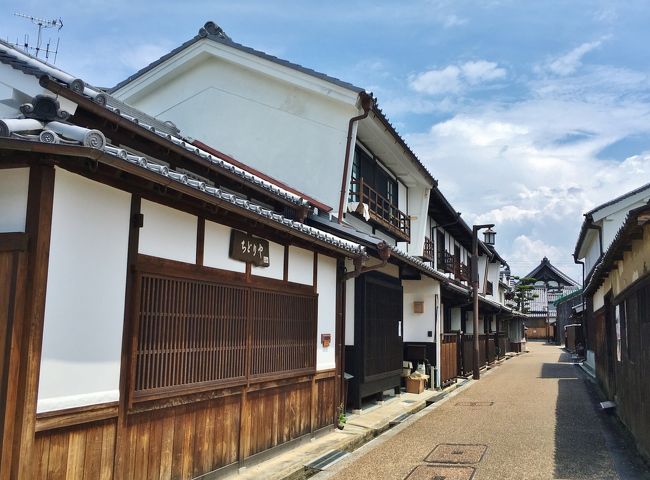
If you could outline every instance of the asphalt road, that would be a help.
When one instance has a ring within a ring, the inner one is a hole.
[[[529,342],[530,352],[506,362],[416,420],[376,439],[317,478],[352,479],[467,480],[546,479],[650,479],[648,467],[634,454],[634,449],[615,418],[597,410],[597,389],[587,375],[577,366],[572,364],[570,356],[555,346]]]

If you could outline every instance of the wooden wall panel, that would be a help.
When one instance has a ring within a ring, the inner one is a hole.
[[[190,404],[139,413],[131,414],[128,420],[127,450],[125,455],[127,478],[150,479],[185,479],[192,478],[231,464],[237,461],[237,451],[239,435],[240,395],[233,395]]]
[[[12,441],[14,434],[16,405],[18,392],[16,388],[18,381],[19,368],[15,368],[19,357],[19,349],[15,348],[16,343],[22,332],[22,314],[24,310],[24,295],[27,261],[26,252],[15,250],[9,245],[5,245],[7,249],[3,249],[2,241],[8,239],[12,234],[0,234],[0,478],[8,478],[11,464],[12,448]],[[20,235],[26,243],[26,235]]]
[[[172,480],[193,478],[229,465],[273,447],[309,434],[314,430],[334,424],[336,413],[336,377],[333,371],[316,377],[304,376],[293,383],[287,380],[256,385],[246,396],[247,425],[245,447],[239,459],[240,421],[242,409],[242,394],[236,394],[192,403],[128,414],[124,456],[124,469],[126,478]],[[37,432],[34,461],[35,479],[49,480],[64,479],[113,479],[117,418]],[[316,410],[312,424],[312,404]],[[317,397],[312,399],[312,391]]]
[[[309,433],[311,426],[311,381],[261,390],[249,393],[248,397],[250,417],[250,439],[247,450],[243,455],[247,457],[294,439]]]
[[[95,423],[37,433],[35,438],[33,463],[35,479],[48,480],[67,479],[84,480],[108,480],[113,478],[113,466],[115,439],[115,419]]]
[[[316,405],[316,418],[315,429],[322,428],[334,424],[337,413],[336,388],[336,377],[330,377],[317,380],[316,383],[317,400]]]

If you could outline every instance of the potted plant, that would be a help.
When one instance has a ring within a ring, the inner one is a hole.
[[[338,419],[337,428],[341,430],[344,428],[346,421],[345,407],[343,403],[342,402],[338,408]]]

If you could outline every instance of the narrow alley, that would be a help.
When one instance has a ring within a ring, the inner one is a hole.
[[[439,480],[538,479],[645,479],[650,477],[621,432],[615,418],[598,411],[598,397],[594,384],[580,367],[572,363],[570,355],[557,347],[538,342],[529,342],[530,353],[523,355],[484,375],[480,381],[454,395],[428,413],[378,438],[342,461],[326,473],[319,474],[316,479],[435,479]]]

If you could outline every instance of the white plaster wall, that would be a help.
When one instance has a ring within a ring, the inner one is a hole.
[[[402,182],[398,180],[397,185],[398,183],[398,209],[405,213],[409,213],[408,208],[409,210],[408,199],[408,193],[409,191],[406,185]]]
[[[355,288],[355,279],[350,279],[345,282],[346,287],[345,310],[345,345],[352,346],[354,345],[354,329],[355,323],[354,310]],[[345,259],[346,272],[350,272],[354,270],[353,262],[349,259]]]
[[[142,199],[141,212],[144,216],[144,226],[140,229],[139,246],[139,253],[172,260],[194,264],[196,261],[197,217],[175,209]]]
[[[409,255],[422,256],[424,245],[424,236],[428,234],[427,227],[427,216],[429,201],[430,189],[418,185],[408,188],[408,212],[404,211],[411,217],[411,232],[409,248]]]
[[[281,280],[283,279],[284,273],[284,246],[273,242],[269,241],[269,253],[270,265],[267,267],[260,267],[253,265],[251,272],[253,275]]]
[[[24,232],[25,228],[29,177],[29,168],[16,168],[12,169],[0,169],[0,233],[13,232]]]
[[[487,257],[484,255],[479,255],[478,260],[479,287],[479,292],[482,293],[485,291],[486,285],[485,280],[486,282],[486,273]]]
[[[317,370],[332,369],[336,367],[335,355],[336,335],[336,259],[323,255],[318,255],[317,294],[318,292],[318,317],[317,346]],[[322,333],[327,333],[331,334],[331,344],[325,349],[322,345],[320,339]]]
[[[337,214],[349,119],[359,113],[356,107],[356,94],[350,93],[346,103],[326,94],[317,94],[299,86],[284,82],[221,58],[203,55],[188,68],[173,72],[143,93],[127,98],[127,102],[162,120],[172,120],[185,134],[198,139],[250,166],[272,176],[330,206]],[[283,70],[275,64],[275,70]]]
[[[435,320],[435,301],[436,295],[440,296],[440,285],[438,281],[424,277],[420,280],[406,280],[402,281],[403,291],[403,340],[413,342],[435,342],[436,335]],[[417,301],[424,301],[424,313],[419,314],[414,312],[414,308],[413,304]],[[427,332],[432,330],[433,336],[428,338]]]
[[[597,290],[594,294],[592,299],[593,305],[593,310],[595,311],[604,306],[604,299],[605,295],[609,289],[608,281],[605,281]]]
[[[389,245],[392,246],[396,246],[397,244],[396,239],[390,235],[378,229],[372,234],[376,237],[384,241]]]
[[[451,308],[451,329],[454,330],[463,330],[464,332],[464,326],[462,325],[461,310],[460,308]]]
[[[307,285],[313,285],[313,276],[314,252],[297,247],[291,246],[289,248],[288,275],[288,280],[291,282],[299,283]]]
[[[40,411],[56,408],[64,408],[118,399],[122,333],[124,311],[130,207],[130,195],[57,168],[55,176],[55,186],[42,353],[38,398]]]
[[[204,252],[204,266],[243,273],[246,271],[246,264],[247,263],[229,258],[229,252],[231,232],[232,228],[209,221],[205,221]]]
[[[586,236],[584,241],[585,247],[585,256],[583,260],[585,263],[585,276],[586,278],[594,267],[595,267],[600,255],[600,251],[599,238],[597,232],[594,230],[589,230]]]

